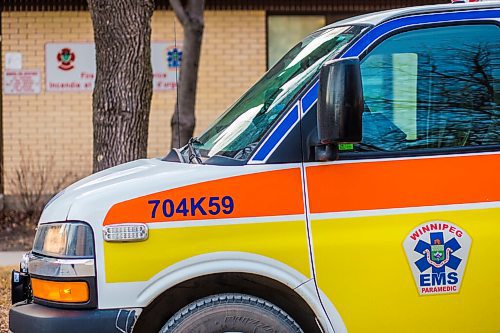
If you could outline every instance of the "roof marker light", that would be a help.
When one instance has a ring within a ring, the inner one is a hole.
[[[136,223],[132,224],[119,224],[107,226],[103,227],[103,232],[104,240],[110,242],[134,242],[143,241],[148,239],[148,228],[146,224]]]

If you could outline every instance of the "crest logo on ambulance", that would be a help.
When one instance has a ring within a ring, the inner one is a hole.
[[[471,239],[467,233],[459,227],[451,223],[442,221],[432,221],[420,225],[410,232],[403,242],[403,246],[405,251],[420,295],[427,295],[457,293],[459,292],[471,245]]]

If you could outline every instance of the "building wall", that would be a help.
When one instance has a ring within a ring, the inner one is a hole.
[[[92,163],[92,96],[91,92],[67,93],[45,92],[44,46],[48,42],[92,42],[94,37],[89,12],[60,12],[2,12],[2,55],[8,52],[21,52],[23,56],[23,69],[40,69],[42,77],[42,90],[40,95],[2,95],[3,111],[4,177],[5,194],[16,193],[16,174],[22,169],[48,170],[50,184],[66,177],[74,179],[83,177],[91,173]],[[266,28],[264,11],[207,11],[205,15],[205,32],[203,40],[196,108],[197,125],[194,134],[198,134],[229,106],[266,71]],[[163,92],[154,92],[150,117],[148,155],[152,157],[166,155],[170,145],[170,119],[174,109],[175,91]],[[156,11],[152,21],[152,41],[170,41],[174,39],[174,16],[172,12]],[[177,38],[182,41],[182,27],[176,21]],[[2,69],[6,57],[2,56]]]

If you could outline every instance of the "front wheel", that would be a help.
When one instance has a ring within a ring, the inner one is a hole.
[[[278,307],[260,298],[242,294],[232,293],[227,293],[206,297],[191,303],[180,310],[161,328],[160,333],[279,333],[304,333],[299,326],[290,316]]]

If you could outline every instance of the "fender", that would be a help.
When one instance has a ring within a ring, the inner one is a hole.
[[[313,279],[308,278],[298,271],[283,263],[265,256],[244,252],[214,252],[195,256],[171,265],[158,273],[145,283],[132,282],[128,283],[110,283],[102,290],[106,295],[100,299],[112,299],[115,294],[112,307],[116,307],[117,295],[121,295],[121,300],[133,303],[136,306],[145,307],[150,304],[165,291],[185,281],[201,276],[220,273],[249,273],[272,279],[285,285],[296,292],[310,307],[323,327],[329,332],[347,332],[344,324],[339,314],[332,303],[324,304],[326,309],[330,312],[328,317],[324,311]],[[127,290],[127,295],[123,295],[123,290]],[[335,327],[331,327],[329,317]],[[101,305],[106,307],[105,303]]]

